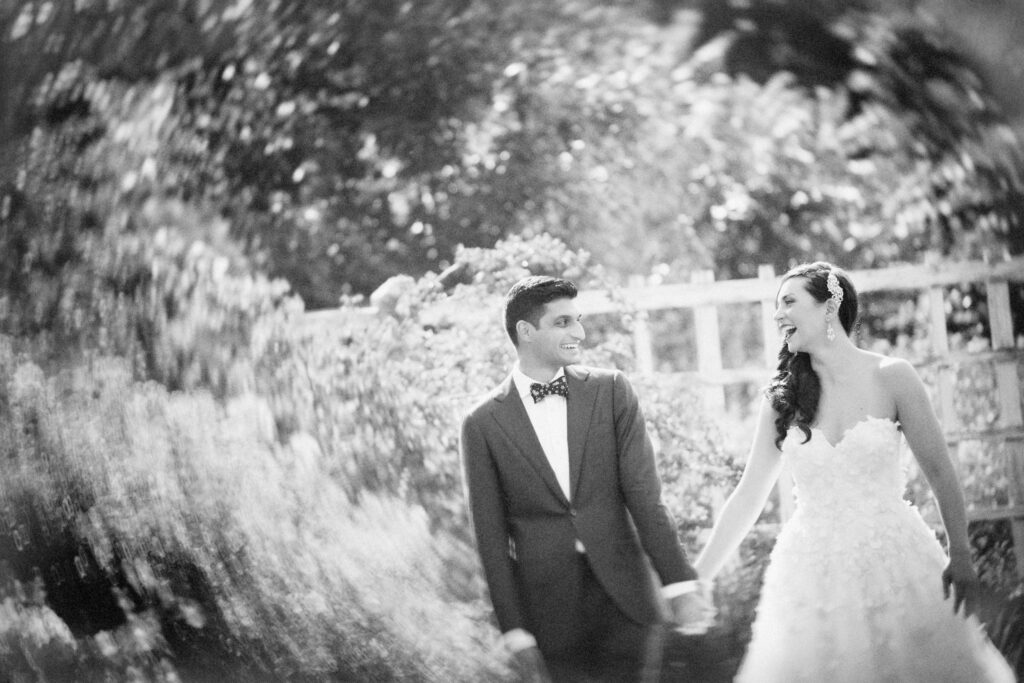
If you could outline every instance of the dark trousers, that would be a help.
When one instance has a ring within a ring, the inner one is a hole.
[[[658,625],[640,624],[630,619],[617,607],[596,578],[584,554],[579,554],[576,570],[579,574],[579,592],[577,596],[575,615],[565,615],[573,628],[569,637],[563,639],[556,651],[539,643],[550,673],[556,683],[608,682],[623,683],[658,681],[660,668],[663,632]]]

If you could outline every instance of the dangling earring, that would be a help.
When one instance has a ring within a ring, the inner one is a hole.
[[[833,342],[836,338],[836,334],[830,319],[827,319],[826,337],[829,342]]]

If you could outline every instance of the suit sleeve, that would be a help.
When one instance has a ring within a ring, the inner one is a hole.
[[[613,375],[613,408],[620,467],[620,484],[627,506],[638,532],[642,546],[649,557],[663,585],[696,579],[697,573],[688,562],[678,538],[675,521],[661,498],[661,481],[657,471],[653,445],[647,432],[645,422],[636,394],[625,376],[620,371]]]
[[[489,447],[478,426],[470,415],[462,424],[460,448],[467,502],[485,577],[500,630],[504,633],[516,628],[525,628],[515,581],[509,546],[510,537],[502,489]]]

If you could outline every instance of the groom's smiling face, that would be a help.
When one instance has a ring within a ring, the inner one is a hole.
[[[553,372],[562,366],[579,362],[581,353],[580,346],[586,335],[581,320],[582,318],[574,299],[562,298],[547,303],[537,325],[525,323],[529,326],[525,336],[521,335],[521,341],[526,343],[524,350],[530,355],[534,362]]]

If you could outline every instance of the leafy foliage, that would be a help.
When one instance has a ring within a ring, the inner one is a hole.
[[[713,268],[720,277],[753,276],[759,263],[771,263],[781,272],[794,262],[826,258],[850,267],[872,267],[892,261],[915,261],[923,250],[932,249],[962,258],[1022,249],[1019,208],[1022,189],[1020,147],[970,70],[926,28],[909,19],[851,13],[817,25],[822,36],[842,41],[850,59],[829,84],[810,89],[799,71],[753,71],[753,59],[734,60],[746,33],[733,30],[711,38],[690,54],[685,46],[697,40],[679,20],[659,31],[637,27],[622,18],[619,33],[595,30],[591,40],[617,58],[588,64],[586,78],[574,71],[570,56],[524,65],[533,80],[544,84],[533,89],[506,86],[507,97],[533,106],[530,117],[509,106],[501,118],[510,132],[526,126],[553,137],[545,157],[534,158],[532,175],[545,177],[543,167],[562,167],[569,182],[553,186],[546,229],[574,244],[589,245],[618,273],[657,270],[684,275],[696,268]],[[507,147],[513,159],[519,134],[510,133],[493,144]],[[752,26],[753,35],[770,35],[774,25]]]
[[[158,147],[139,160],[160,179],[143,190],[207,203],[263,271],[286,278],[311,309],[335,305],[342,294],[367,293],[398,272],[415,277],[450,266],[456,246],[487,247],[507,236],[553,234],[575,249],[589,248],[614,276],[663,270],[681,278],[694,268],[714,268],[720,278],[749,274],[763,261],[783,271],[791,262],[825,256],[854,268],[915,259],[923,248],[962,257],[1022,250],[1020,145],[979,78],[938,29],[906,11],[870,3],[690,3],[654,25],[648,19],[675,4],[563,0],[559,3],[432,0],[418,3],[247,0],[229,4],[148,1],[133,4],[24,2],[7,17],[11,26],[0,42],[8,58],[0,73],[10,87],[0,137],[10,149],[2,176],[9,185],[29,160],[24,151],[36,130],[85,128],[77,141],[87,149],[104,129],[88,123],[118,92],[161,82],[170,89]],[[117,51],[105,38],[120,30]]]
[[[423,510],[364,489],[353,501],[335,470],[337,454],[324,453],[310,437],[296,434],[284,446],[275,441],[273,416],[265,402],[248,393],[219,404],[208,393],[172,394],[154,383],[132,383],[130,369],[123,361],[104,359],[46,379],[39,368],[13,356],[7,338],[3,339],[4,439],[13,449],[5,463],[2,490],[4,521],[0,542],[16,582],[4,585],[3,608],[17,617],[4,631],[0,658],[6,671],[29,673],[21,653],[50,675],[70,674],[77,680],[117,679],[177,680],[177,665],[198,667],[180,674],[220,672],[231,680],[389,680],[493,680],[503,676],[477,605],[453,600],[445,587],[444,539],[431,535]],[[99,624],[100,611],[78,612],[92,599],[110,602],[108,622]]]
[[[1004,656],[1018,677],[1024,672],[1024,615],[1024,600],[1019,590],[1009,598],[999,610],[993,612],[986,621],[993,642]]]
[[[732,454],[725,451],[721,430],[722,425],[706,416],[702,396],[679,379],[670,376],[637,377],[636,382],[648,428],[659,452],[659,470],[663,483],[663,494],[693,555],[699,550],[698,535],[713,524],[718,508],[738,481],[741,467]]]
[[[725,567],[715,582],[714,599],[719,611],[716,628],[723,630],[734,642],[735,652],[743,652],[751,637],[751,626],[755,617],[765,570],[779,527],[772,525],[757,526],[742,543],[733,562]]]
[[[288,297],[288,284],[258,274],[230,236],[227,223],[209,206],[164,196],[155,190],[163,182],[154,159],[171,106],[171,90],[166,83],[131,90],[104,82],[91,83],[92,109],[66,126],[37,129],[28,147],[26,160],[16,187],[5,204],[0,240],[2,331],[34,347],[35,357],[57,359],[80,353],[118,354],[132,359],[137,375],[158,380],[173,388],[205,386],[224,394],[252,384],[244,365],[258,340],[257,321],[269,315],[297,310],[302,305]],[[75,90],[84,76],[72,69],[64,86]]]

